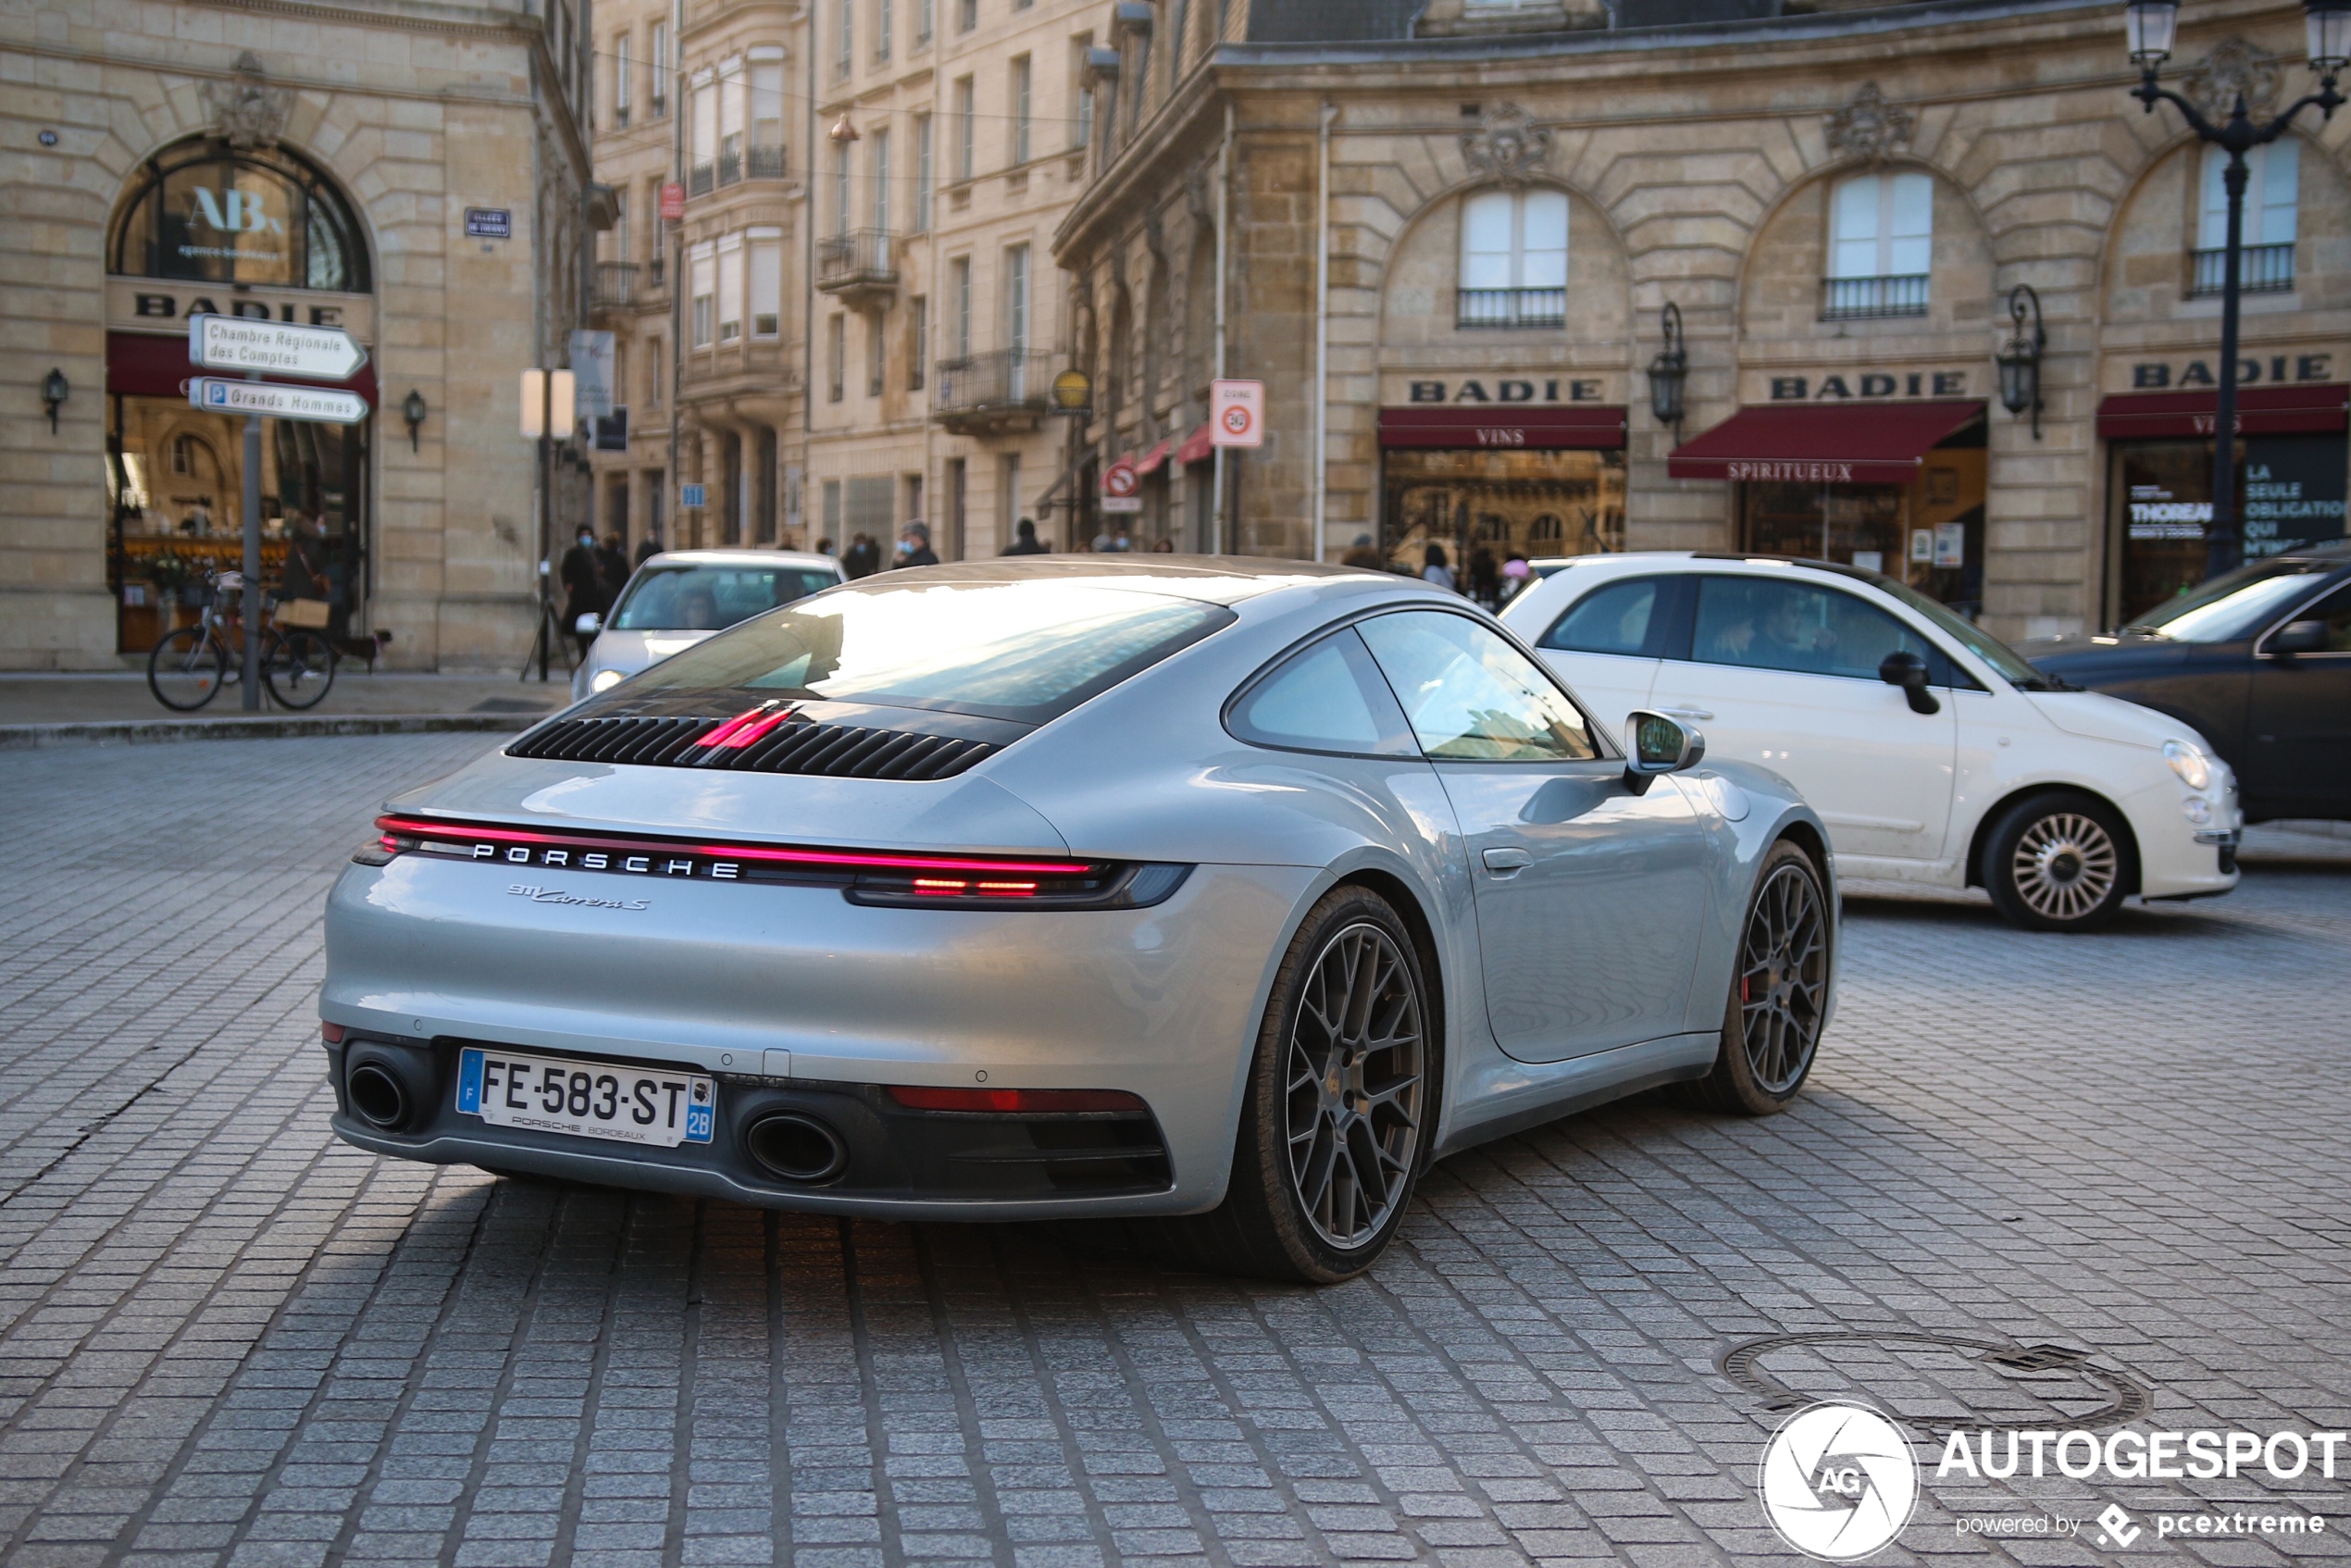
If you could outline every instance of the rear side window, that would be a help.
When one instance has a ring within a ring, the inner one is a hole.
[[[1941,652],[1893,616],[1852,594],[1807,581],[1754,577],[1707,576],[1699,579],[1691,656],[1698,662],[1877,681],[1880,663],[1894,651],[1909,651],[1925,660],[1934,684],[1951,685],[1952,669]]]
[[[1294,654],[1246,689],[1229,712],[1227,727],[1238,738],[1260,745],[1340,754],[1412,755],[1416,750],[1400,713],[1355,631],[1343,629]]]
[[[1661,656],[1672,593],[1667,579],[1647,578],[1611,583],[1578,600],[1554,622],[1536,645],[1543,649],[1655,658]]]

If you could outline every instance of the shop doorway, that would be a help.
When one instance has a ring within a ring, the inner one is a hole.
[[[1440,547],[1461,587],[1467,592],[1515,553],[1530,560],[1623,549],[1625,458],[1621,449],[1529,449],[1500,451],[1451,448],[1390,448],[1384,454],[1380,549],[1394,567],[1418,575],[1431,543]]]
[[[1804,481],[1744,481],[1739,486],[1739,549],[1755,554],[1823,560],[1885,573],[1943,603],[1972,620],[1982,615],[1987,458],[1984,424],[1978,420],[1924,454],[1914,479],[1907,484],[1847,484]]]
[[[2148,440],[2113,442],[2109,535],[2116,541],[2108,625],[2128,625],[2203,581],[2208,574],[2214,452],[2210,440]],[[2246,435],[2236,442],[2237,515],[2241,520],[2244,557],[2249,562],[2307,544],[2344,539],[2351,455],[2344,433]]]

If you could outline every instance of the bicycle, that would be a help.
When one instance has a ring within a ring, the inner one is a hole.
[[[242,678],[244,634],[242,606],[243,581],[241,572],[208,573],[205,597],[199,623],[171,631],[158,641],[148,660],[147,681],[157,701],[174,711],[192,712],[207,705],[224,686],[236,683]],[[264,687],[270,698],[284,707],[300,711],[316,705],[331,687],[339,656],[323,634],[305,628],[282,628],[272,624],[262,629],[260,651]]]

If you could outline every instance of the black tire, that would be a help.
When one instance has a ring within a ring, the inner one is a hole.
[[[1825,888],[1817,865],[1799,847],[1783,839],[1764,858],[1739,931],[1717,1058],[1707,1076],[1689,1086],[1693,1099],[1707,1109],[1748,1115],[1771,1114],[1785,1109],[1800,1092],[1815,1059],[1827,1005],[1833,936]]]
[[[180,628],[165,635],[151,652],[147,666],[147,683],[158,702],[176,712],[193,712],[208,704],[230,678],[226,650],[218,642],[208,639],[204,626]]]
[[[2028,930],[2075,932],[2096,929],[2112,920],[2137,879],[2131,838],[2118,813],[2088,794],[2068,791],[2034,796],[2006,810],[1995,823],[1985,843],[1982,877],[1996,911],[2010,923]]]
[[[1263,1022],[1241,1113],[1230,1185],[1224,1203],[1207,1214],[1163,1222],[1165,1248],[1196,1267],[1309,1284],[1337,1283],[1368,1269],[1399,1227],[1426,1160],[1434,1131],[1440,1069],[1434,1002],[1412,934],[1387,901],[1360,886],[1335,890],[1308,914],[1281,964]]]
[[[297,628],[288,631],[272,631],[264,646],[263,670],[265,684],[271,696],[283,706],[297,710],[309,709],[325,697],[333,681],[336,659],[334,650],[323,636],[308,629]]]

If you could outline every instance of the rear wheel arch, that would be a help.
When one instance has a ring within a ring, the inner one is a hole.
[[[1317,896],[1315,902],[1337,888],[1360,886],[1386,901],[1410,931],[1418,952],[1429,994],[1426,1027],[1431,1031],[1437,1061],[1442,1064],[1447,1039],[1445,1010],[1449,995],[1442,950],[1419,896],[1402,877],[1384,870],[1369,867],[1353,870]],[[1443,1104],[1441,1092],[1437,1098],[1437,1114],[1441,1121]],[[1441,1089],[1442,1070],[1437,1076]]]
[[[2021,787],[2000,798],[1981,814],[1972,831],[1966,860],[1965,886],[1985,887],[1984,855],[1995,831],[2008,815],[2020,805],[2047,796],[2078,795],[2096,802],[2113,815],[2121,828],[2126,863],[2123,880],[2125,895],[2138,893],[2141,875],[2140,851],[2130,817],[2116,802],[2094,788],[2071,783],[2046,782]]]

